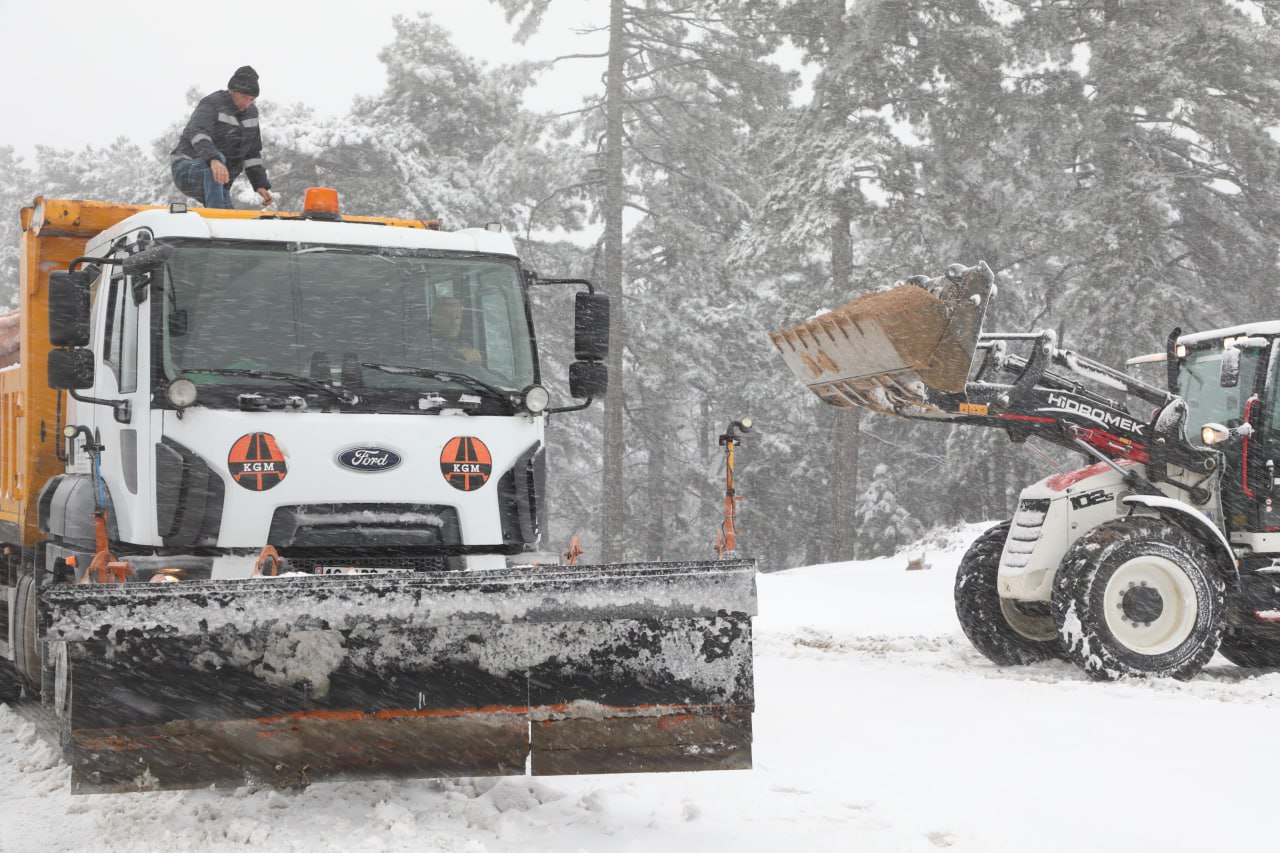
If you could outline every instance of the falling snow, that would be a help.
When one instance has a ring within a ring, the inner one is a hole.
[[[1240,670],[1218,657],[1193,681],[1094,683],[1066,662],[999,669],[967,644],[951,609],[953,575],[962,550],[983,528],[968,526],[945,545],[914,545],[894,557],[797,569],[758,577],[760,612],[756,622],[754,770],[715,773],[337,783],[286,791],[263,788],[82,796],[69,794],[69,771],[54,748],[18,713],[0,706],[0,781],[11,798],[0,850],[215,851],[269,849],[280,853],[334,851],[674,851],[971,851],[975,853],[1246,849],[1268,834],[1273,805],[1259,746],[1276,721],[1280,674]],[[932,569],[907,572],[908,556],[923,550]],[[1168,815],[1166,820],[1133,820],[1133,815]]]

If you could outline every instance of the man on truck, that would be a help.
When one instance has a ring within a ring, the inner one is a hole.
[[[264,206],[273,203],[270,184],[263,161],[258,111],[254,104],[259,92],[258,73],[248,65],[237,68],[228,82],[227,88],[207,95],[200,101],[184,129],[177,145],[171,153],[171,176],[179,190],[210,208],[231,208],[230,185],[243,170]]]

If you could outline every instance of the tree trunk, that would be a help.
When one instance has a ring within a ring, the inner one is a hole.
[[[604,292],[611,297],[611,345],[608,359],[610,388],[604,404],[601,532],[602,558],[606,563],[621,560],[624,545],[625,501],[623,458],[625,452],[623,351],[624,347],[623,229],[624,167],[622,144],[623,114],[623,74],[625,51],[623,0],[611,0],[610,38],[605,97],[606,126],[604,160]]]
[[[836,456],[835,497],[832,503],[832,541],[834,549],[831,558],[837,560],[855,559],[857,551],[858,450],[861,414],[860,408],[838,411],[835,440]],[[852,266],[851,212],[847,201],[841,200],[836,203],[836,213],[831,236],[831,263],[833,291],[838,300],[842,294],[848,294],[851,288]]]

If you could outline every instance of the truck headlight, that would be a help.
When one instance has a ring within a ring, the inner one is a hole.
[[[527,387],[522,393],[523,398],[522,403],[524,408],[529,412],[533,414],[538,414],[547,408],[550,400],[548,391],[542,386],[534,384]]]
[[[172,405],[181,410],[194,405],[198,396],[196,384],[189,379],[179,378],[172,381],[167,387],[166,394],[167,398]]]

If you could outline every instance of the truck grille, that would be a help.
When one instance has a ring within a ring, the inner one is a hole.
[[[1025,568],[1036,545],[1040,538],[1050,504],[1050,499],[1021,500],[1013,519],[1002,557],[1002,565],[1012,568]]]
[[[315,557],[285,557],[282,571],[297,571],[321,574],[377,574],[391,572],[442,572],[450,569],[449,558],[445,556],[397,557],[367,557],[340,554]]]
[[[338,552],[373,554],[390,551],[443,553],[462,545],[457,508],[450,506],[396,504],[352,503],[348,504],[308,504],[277,507],[273,517],[268,540],[287,557],[297,554],[296,549],[318,549],[322,553]]]

